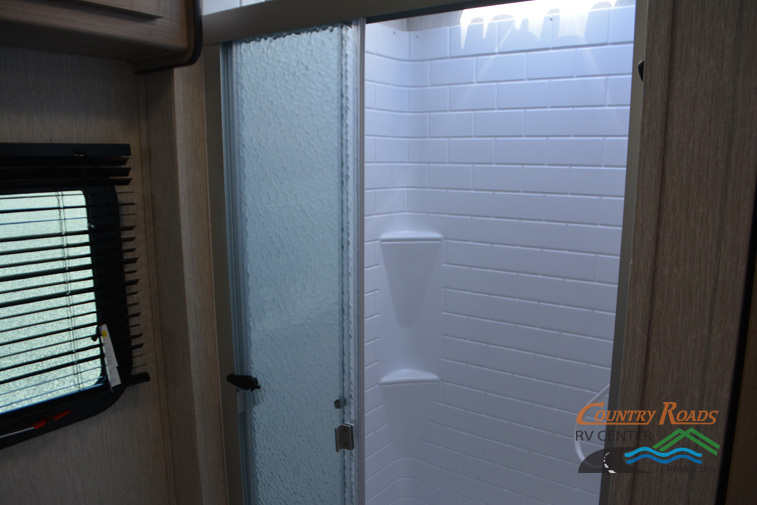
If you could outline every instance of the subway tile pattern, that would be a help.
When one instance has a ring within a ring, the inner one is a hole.
[[[599,477],[580,474],[571,436],[577,411],[609,381],[618,275],[631,83],[634,6],[618,1],[616,7],[600,7],[585,13],[551,13],[542,19],[512,19],[408,32],[380,24],[367,25],[366,67],[365,321],[367,505],[589,504],[598,502]],[[395,455],[378,388],[382,315],[378,297],[384,276],[377,240],[381,233],[405,227],[433,230],[444,236],[441,396],[430,411],[418,459]]]

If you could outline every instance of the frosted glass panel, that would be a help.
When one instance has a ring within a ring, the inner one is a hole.
[[[248,373],[259,378],[263,389],[246,394],[242,423],[247,441],[248,502],[258,505],[334,505],[352,501],[352,456],[335,450],[334,428],[353,416],[352,354],[356,292],[352,275],[355,219],[352,215],[355,180],[353,173],[356,156],[356,30],[349,27],[335,27],[235,43],[227,49],[227,136],[229,212],[235,305],[235,335],[238,354],[237,373]],[[347,398],[348,407],[335,408],[335,400]]]

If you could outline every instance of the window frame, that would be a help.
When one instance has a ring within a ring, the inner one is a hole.
[[[89,228],[88,236],[95,308],[97,333],[101,332],[102,325],[106,323],[115,353],[122,384],[111,387],[106,370],[103,341],[100,335],[100,377],[93,385],[79,391],[8,411],[0,414],[0,449],[66,426],[93,416],[107,409],[118,400],[128,386],[149,380],[147,372],[133,374],[133,350],[141,346],[131,342],[142,335],[131,335],[136,313],[130,313],[129,308],[137,303],[129,303],[128,287],[137,283],[138,279],[127,280],[126,264],[137,262],[137,257],[125,257],[123,244],[126,238],[123,232],[134,228],[121,225],[121,205],[116,187],[130,181],[110,178],[109,168],[126,163],[123,157],[131,155],[129,146],[124,144],[101,145],[39,144],[0,144],[0,180],[3,180],[0,196],[67,191],[81,191],[84,197]],[[13,172],[24,174],[25,180],[14,179]],[[123,167],[118,173],[128,172],[129,168]]]

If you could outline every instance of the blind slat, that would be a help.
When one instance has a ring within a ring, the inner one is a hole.
[[[90,311],[92,312],[79,313],[73,316],[69,315],[57,318],[32,322],[6,329],[0,329],[0,334],[9,332],[52,323],[65,320],[69,320],[93,314],[97,314],[97,310]],[[138,302],[131,302],[133,303],[124,304],[119,307],[119,311],[124,309],[128,310],[138,305]],[[81,302],[81,304],[87,304],[92,303],[90,300]],[[141,313],[137,312],[133,314],[135,318]],[[54,310],[61,310],[59,309],[50,309],[45,311],[47,312]],[[72,305],[68,305],[63,307],[64,308],[70,307]],[[45,312],[37,312],[38,315]]]
[[[94,285],[89,287],[52,293],[38,296],[9,301],[4,303],[0,303],[0,309],[16,306],[52,300],[67,297],[91,293],[103,290]],[[139,279],[133,279],[122,282],[114,283],[106,289],[112,289],[116,287],[131,286],[136,285],[139,281]]]
[[[100,177],[65,176],[61,175],[52,175],[46,178],[46,183],[52,186],[56,186],[62,189],[80,186],[90,186],[105,185],[105,181],[112,186],[128,186],[131,182],[131,178],[118,178],[104,179]],[[39,187],[40,183],[38,179],[34,178],[30,179],[18,179],[14,180],[14,187],[22,189],[28,188],[33,189]]]
[[[13,345],[55,335],[83,329],[97,325],[97,322],[90,322],[85,324],[74,325],[64,329],[58,329],[33,335],[26,336],[7,341],[0,344],[0,349],[6,346]]]
[[[97,260],[98,258],[103,256],[103,254],[98,254],[86,253],[88,254],[83,254],[67,256],[55,258],[43,258],[36,260],[30,260],[14,263],[0,264],[0,268],[17,268],[23,266],[30,266],[48,263],[68,261],[82,259],[90,259]],[[133,248],[125,249],[116,248],[117,251],[121,251],[125,254],[133,253],[137,249]],[[75,247],[83,247],[90,244],[80,244]]]
[[[84,347],[71,350],[66,352],[53,354],[48,356],[46,356],[0,368],[0,373],[26,366],[29,366],[64,357],[81,353],[95,349],[100,349],[102,344],[98,343]]]
[[[36,309],[26,312],[20,313],[16,313],[0,317],[0,320],[3,320],[18,317],[26,316],[32,314],[37,314],[45,312],[64,309],[92,303],[91,299],[67,304],[65,304],[52,307],[46,307],[43,309]],[[105,304],[116,302],[122,302],[123,298],[121,294],[118,293],[112,296],[105,296],[97,298],[98,304],[102,303]],[[127,296],[132,296],[136,294],[136,292],[132,293],[127,293]]]
[[[21,404],[40,398],[56,394],[57,393],[65,391],[71,392],[73,387],[70,383],[61,387],[50,390],[46,390],[33,396],[23,397],[20,399],[0,406],[0,410],[7,408],[13,405]],[[60,380],[70,379],[70,378],[84,375],[92,371],[100,369],[102,367],[97,367],[91,369],[85,370],[59,378],[39,383],[39,385],[20,388],[16,391],[22,391],[26,389],[37,388],[41,385],[46,384]],[[97,384],[90,385],[92,386],[81,388],[77,388],[76,393],[97,386]]]
[[[76,209],[80,210],[84,209],[103,208],[111,208],[115,206],[119,207],[129,207],[137,205],[133,202],[119,202],[115,204],[101,205],[85,205],[67,206],[45,207],[34,207],[24,208],[4,209],[0,210],[0,214],[26,213],[33,212],[46,212],[66,210]],[[4,200],[2,197],[0,201]]]
[[[90,264],[86,264],[84,265],[78,265],[55,269],[44,270],[26,274],[13,274],[0,277],[0,282],[11,281],[64,273],[92,269],[94,265]],[[136,257],[132,257],[117,261],[112,261],[100,263],[98,266],[114,266],[125,265],[134,263],[139,259]]]
[[[37,284],[23,288],[12,288],[4,291],[0,291],[0,295],[40,289],[57,286],[63,284],[59,281]],[[67,281],[68,284],[90,281],[95,279],[94,275],[89,277],[75,278]],[[116,282],[120,276],[113,276],[113,278],[107,277],[98,277],[98,280],[102,280],[107,283]],[[136,274],[135,270],[122,272],[126,276]],[[1,328],[0,331],[4,331]]]
[[[23,355],[29,353],[37,353],[45,349],[49,349],[53,347],[64,345],[70,345],[73,343],[89,339],[91,341],[93,340],[93,336],[82,336],[76,338],[55,342],[36,347],[24,349],[20,351],[13,352],[0,356],[0,360]],[[98,322],[93,322],[89,324],[96,327]],[[70,330],[64,330],[62,333],[68,332]]]
[[[101,370],[102,366],[98,365],[98,366],[87,368],[82,370],[78,370],[74,373],[63,374],[46,379],[41,381],[18,387],[14,389],[8,388],[6,391],[0,392],[0,403],[2,403],[2,398],[8,395],[14,394],[18,395],[22,391],[37,388],[46,384],[60,380],[64,380],[71,377],[95,371]],[[1,408],[16,402],[2,404]],[[19,401],[22,401],[32,397],[26,397]]]
[[[98,237],[98,239],[73,243],[61,244],[22,249],[12,249],[0,251],[0,256],[16,254],[25,254],[63,249],[68,249],[77,247],[81,247],[89,245],[112,244],[114,248],[118,245],[112,240],[108,240]],[[126,243],[134,241],[136,237],[121,237],[121,243]]]
[[[135,226],[122,226],[118,227],[106,227],[93,230],[81,230],[77,231],[37,234],[25,236],[5,237],[0,237],[0,243],[20,241],[34,241],[43,239],[74,236],[92,234],[96,234],[100,232],[105,233],[111,233],[115,231],[124,232],[134,230]]]
[[[58,370],[70,367],[74,367],[80,364],[93,361],[102,357],[102,352],[100,354],[65,363],[17,376],[2,380],[0,380],[0,385],[6,384],[32,377]]]
[[[99,338],[99,332],[92,335],[86,335],[71,339],[56,342],[32,348],[27,348],[19,351],[13,352],[0,356],[0,360],[22,355],[28,353],[32,353],[62,345],[68,345],[72,343],[88,339],[94,341]],[[98,332],[100,325],[97,321],[89,323],[89,325],[98,327]],[[58,333],[65,333],[73,329],[67,329]],[[128,340],[132,341],[137,339],[137,337],[132,337]],[[5,344],[1,344],[0,349],[2,349]],[[129,314],[130,318],[133,314]]]
[[[0,343],[0,349],[4,348],[4,347],[34,340],[59,334],[64,334],[69,332],[87,328],[93,326],[99,326],[101,324],[107,324],[119,321],[118,317],[107,321],[83,323],[78,325],[73,325],[62,329],[60,328],[37,334],[20,337],[16,339],[7,341]],[[131,318],[132,314],[127,314],[120,316],[120,320]],[[97,338],[97,333],[93,334],[86,338]],[[131,327],[135,327],[139,325],[134,325]],[[0,356],[1,358],[6,356]]]

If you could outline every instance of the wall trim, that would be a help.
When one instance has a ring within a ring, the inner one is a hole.
[[[511,3],[517,0],[470,0],[466,1],[414,0],[335,0],[327,2],[314,2],[306,0],[278,0],[248,5],[203,16],[203,25],[205,45],[212,45],[230,41],[333,24],[361,19],[371,22],[446,12],[470,8]]]

